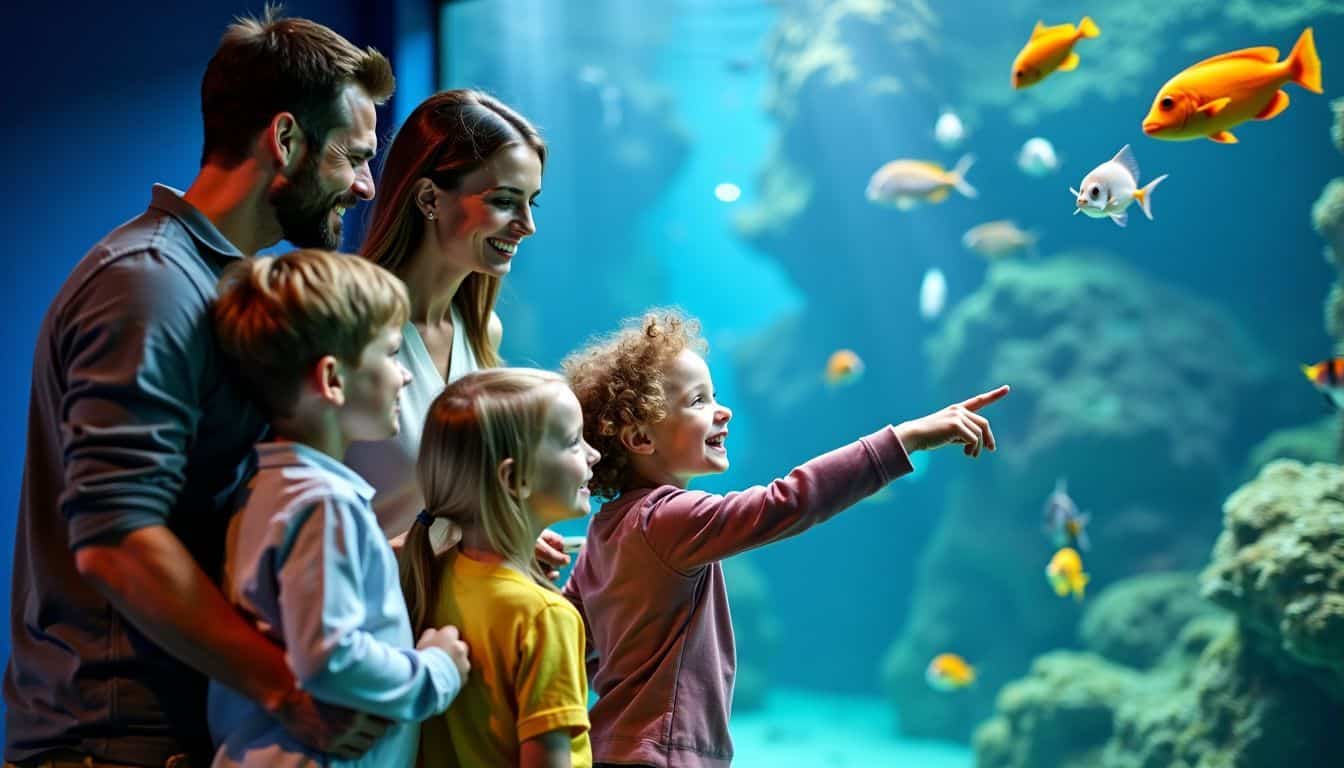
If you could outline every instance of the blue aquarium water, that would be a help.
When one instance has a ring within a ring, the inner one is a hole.
[[[695,486],[719,492],[769,482],[808,457],[1007,382],[1015,392],[987,410],[1000,450],[971,461],[954,449],[916,455],[917,472],[824,525],[729,563],[740,664],[734,723],[739,765],[1095,766],[1262,765],[1298,754],[1310,765],[1344,764],[1344,747],[1329,723],[1344,715],[1344,597],[1338,418],[1302,365],[1332,359],[1344,341],[1344,309],[1331,247],[1344,247],[1344,190],[1326,186],[1344,171],[1343,102],[1332,110],[1344,42],[1344,6],[1332,3],[1119,1],[1104,3],[739,0],[650,3],[454,2],[442,8],[442,86],[486,88],[540,125],[551,148],[535,235],[510,276],[501,305],[509,360],[553,366],[585,340],[650,307],[676,304],[702,321],[719,398],[733,409],[730,470]],[[1242,103],[1198,95],[1238,77],[1282,77],[1287,109],[1230,128],[1238,143],[1147,135],[1143,125],[1164,84],[1204,58],[1256,46],[1274,46],[1177,82],[1174,93],[1213,115]],[[1291,82],[1290,52],[1308,27],[1322,65],[1324,95]],[[1079,60],[1016,89],[1013,69],[1048,69],[1071,49]],[[852,350],[863,364],[858,376],[835,369],[837,350]],[[1112,207],[1074,214],[1095,185]],[[974,671],[930,666],[943,653]],[[1164,174],[1145,202],[1132,195]],[[1273,588],[1275,573],[1306,578]]]

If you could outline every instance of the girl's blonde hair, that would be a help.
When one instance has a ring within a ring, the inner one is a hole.
[[[540,586],[558,592],[534,557],[535,539],[531,517],[520,498],[521,487],[533,468],[537,450],[543,438],[549,409],[566,386],[564,378],[553,372],[526,368],[496,368],[470,373],[448,385],[430,406],[422,434],[417,469],[428,516],[448,518],[464,528],[481,529],[490,548]],[[401,559],[401,580],[413,627],[417,634],[427,628],[436,598],[437,572],[429,526],[416,522],[407,533]],[[513,459],[511,488],[500,481],[498,468],[505,459]]]

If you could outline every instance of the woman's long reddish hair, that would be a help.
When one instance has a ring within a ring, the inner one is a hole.
[[[408,259],[425,235],[425,220],[413,201],[415,185],[422,178],[430,178],[440,187],[450,192],[459,188],[463,177],[480,168],[491,155],[503,146],[524,143],[536,150],[544,168],[547,151],[545,143],[530,122],[502,102],[481,91],[458,89],[439,92],[418,105],[401,127],[391,145],[379,179],[379,189],[361,255],[404,279]],[[500,291],[500,278],[473,272],[463,282],[453,300],[464,321],[466,337],[482,367],[496,367],[502,362],[487,337],[488,324]]]

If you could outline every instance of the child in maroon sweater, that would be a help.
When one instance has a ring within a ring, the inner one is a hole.
[[[916,420],[885,428],[812,460],[770,484],[724,495],[685,490],[691,478],[726,471],[729,409],[717,403],[694,323],[673,312],[646,315],[641,322],[567,358],[563,367],[584,411],[584,438],[602,453],[590,485],[595,495],[609,498],[590,522],[588,538],[564,592],[585,617],[591,684],[600,697],[590,713],[592,750],[596,764],[646,765],[661,768],[718,768],[729,765],[733,754],[728,723],[735,669],[735,646],[720,560],[799,533],[849,507],[912,469],[907,452],[959,443],[969,457],[996,448],[988,421],[976,412],[1007,394],[1006,385]]]

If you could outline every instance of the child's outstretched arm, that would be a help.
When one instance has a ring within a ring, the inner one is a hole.
[[[283,635],[288,661],[302,687],[316,699],[403,722],[419,721],[445,710],[460,690],[465,666],[458,665],[447,649],[460,645],[453,634],[438,630],[430,637],[421,636],[420,650],[398,647],[378,639],[366,630],[367,569],[379,567],[368,560],[379,555],[371,549],[387,546],[378,528],[352,507],[338,499],[328,498],[316,502],[297,530],[287,551],[279,554],[275,578],[257,581],[277,584]],[[402,599],[398,588],[395,595],[384,595],[377,599]],[[390,572],[392,589],[397,585],[395,572]]]
[[[829,518],[882,488],[889,481],[913,471],[907,452],[928,450],[955,443],[963,444],[967,456],[978,456],[983,447],[996,448],[988,420],[977,411],[1008,394],[1006,385],[896,427],[886,427],[855,442],[812,459],[771,484],[722,495],[664,487],[653,492],[642,502],[643,528],[650,547],[669,565],[685,573],[718,560],[798,534]]]

